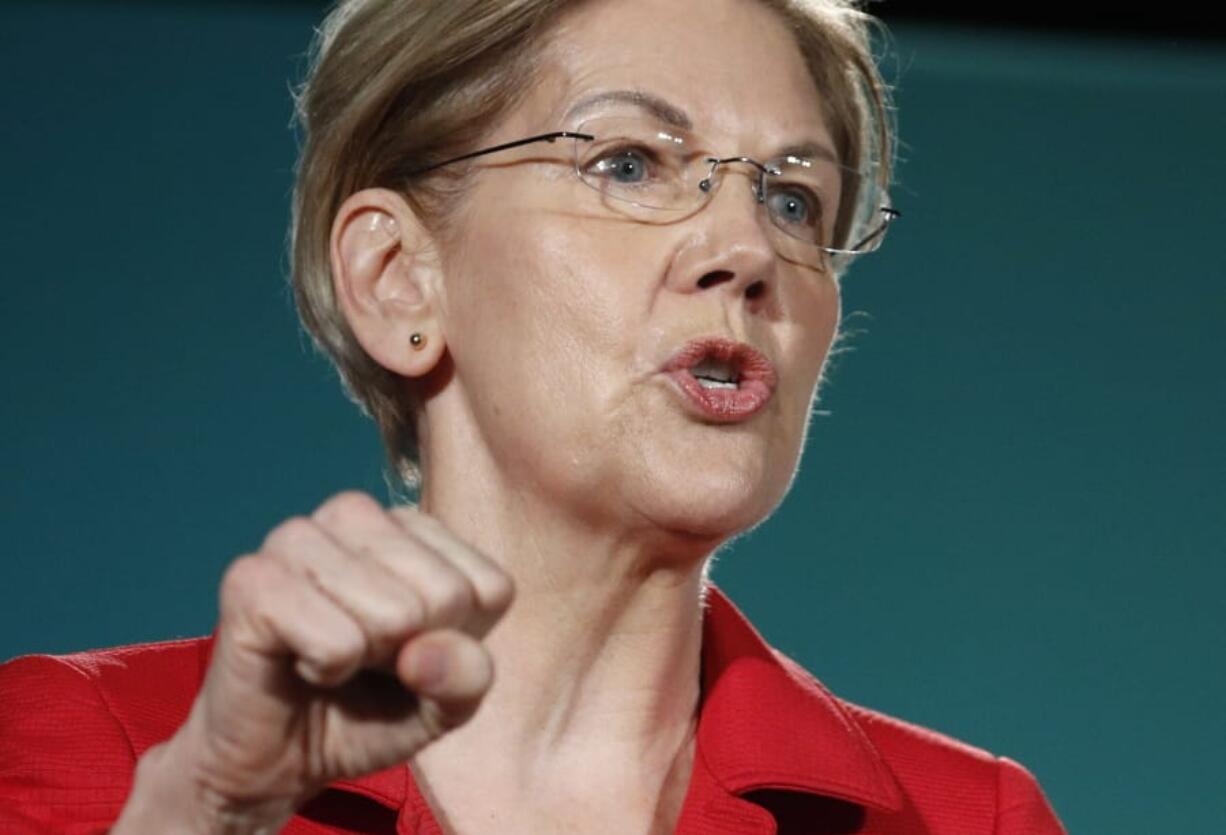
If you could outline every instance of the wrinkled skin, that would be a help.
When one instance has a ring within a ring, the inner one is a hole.
[[[277,525],[258,552],[235,561],[223,582],[218,642],[204,688],[181,732],[142,760],[132,798],[114,834],[169,830],[179,814],[185,832],[271,832],[321,785],[405,761],[431,743],[418,762],[459,831],[478,831],[482,800],[507,814],[495,831],[550,831],[545,814],[529,810],[516,819],[512,789],[485,784],[489,762],[516,748],[513,732],[554,724],[573,733],[533,748],[560,753],[556,762],[501,766],[499,772],[550,777],[577,773],[573,763],[633,762],[651,802],[613,817],[593,811],[584,827],[643,819],[656,831],[671,831],[688,775],[699,644],[697,578],[718,544],[766,518],[788,490],[803,446],[810,404],[839,322],[839,289],[835,278],[778,258],[742,169],[730,168],[707,208],[674,224],[619,223],[593,214],[594,194],[556,160],[562,143],[491,158],[476,166],[451,240],[438,244],[436,269],[413,254],[427,250],[404,200],[377,189],[352,196],[338,214],[333,240],[338,293],[354,331],[373,358],[429,390],[421,424],[426,477],[422,512],[384,509],[367,496],[341,493],[309,515]],[[612,88],[648,91],[686,111],[717,154],[770,158],[780,147],[805,140],[833,146],[814,83],[784,25],[752,0],[591,0],[567,12],[550,38],[539,82],[488,136],[486,145],[567,127],[565,112],[580,97]],[[660,369],[689,339],[720,336],[751,344],[774,364],[780,384],[763,410],[744,422],[720,425],[694,417]],[[653,739],[652,758],[626,758],[595,731],[618,731],[607,717],[647,722],[617,734],[618,742]],[[430,679],[425,661],[431,648],[448,661],[442,678]],[[429,335],[423,351],[407,349],[409,331]],[[610,700],[637,698],[633,711]],[[632,640],[608,644],[612,630]]]

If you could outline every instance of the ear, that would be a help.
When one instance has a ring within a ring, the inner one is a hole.
[[[391,190],[370,188],[357,192],[344,201],[334,219],[330,241],[332,274],[336,299],[355,337],[369,356],[384,367],[404,377],[421,377],[430,372],[440,361],[445,346],[438,315],[438,290],[442,273],[435,242],[403,197]]]

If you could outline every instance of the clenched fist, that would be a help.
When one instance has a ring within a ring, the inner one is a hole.
[[[512,579],[495,562],[464,544],[438,521],[412,508],[385,509],[364,493],[346,492],[331,498],[308,518],[292,518],[271,531],[259,552],[236,559],[222,581],[219,626],[210,668],[189,717],[174,738],[142,758],[133,793],[114,833],[138,832],[168,806],[192,809],[192,832],[276,830],[298,807],[332,780],[368,774],[400,762],[472,715],[492,682],[493,664],[480,640],[505,612],[513,597]],[[164,784],[171,772],[183,775],[173,787]]]

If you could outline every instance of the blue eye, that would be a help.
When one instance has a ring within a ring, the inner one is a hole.
[[[770,189],[767,198],[767,206],[774,216],[786,223],[797,225],[812,225],[820,221],[820,205],[808,190],[801,187],[789,186]]]
[[[607,177],[620,184],[631,185],[643,183],[651,177],[652,155],[643,149],[635,148],[625,148],[601,157],[591,167],[592,172],[600,176]]]

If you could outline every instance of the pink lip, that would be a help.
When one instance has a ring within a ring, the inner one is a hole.
[[[686,402],[702,416],[714,422],[731,423],[746,420],[761,410],[770,399],[777,384],[778,377],[773,365],[763,354],[746,344],[723,338],[705,338],[688,342],[663,368],[664,373],[676,383]],[[704,388],[690,370],[707,358],[728,363],[738,374],[737,389],[714,389]]]

